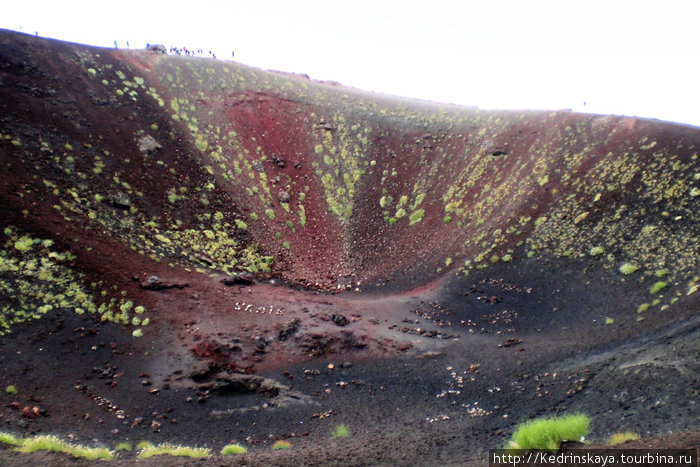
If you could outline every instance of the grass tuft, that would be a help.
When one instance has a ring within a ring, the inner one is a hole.
[[[22,442],[22,440],[9,433],[1,432],[0,433],[0,443],[6,444],[14,446],[19,446]]]
[[[234,454],[243,454],[247,453],[247,448],[239,444],[231,444],[224,446],[224,447],[221,452],[221,455],[224,456]]]
[[[46,451],[64,453],[80,459],[95,460],[101,459],[106,460],[110,460],[114,458],[114,452],[106,448],[91,448],[66,442],[55,436],[51,435],[42,435],[24,439],[18,447],[17,451],[28,453],[40,451]]]
[[[18,393],[18,392],[17,388],[13,385],[7,385],[5,389],[6,394],[11,395],[17,395]]]
[[[639,436],[635,433],[630,431],[626,431],[628,432],[614,433],[608,438],[607,443],[610,446],[614,446],[625,443],[625,442],[639,439]]]
[[[582,414],[575,414],[558,417],[541,418],[519,424],[508,447],[530,450],[532,449],[557,450],[563,441],[577,441],[588,433],[590,421],[586,415]]]
[[[148,447],[152,447],[153,445],[153,443],[149,441],[146,440],[138,442],[136,448],[138,450],[142,450]]]
[[[347,438],[351,436],[351,434],[349,428],[344,424],[340,424],[335,427],[331,434],[332,438]]]
[[[115,450],[118,451],[130,451],[132,450],[132,446],[131,443],[127,442],[120,442],[115,446]]]
[[[292,445],[288,441],[280,440],[281,441],[276,441],[272,446],[273,451],[274,450],[283,450],[290,449]]]
[[[207,458],[211,456],[211,450],[207,448],[199,448],[176,445],[174,445],[167,443],[163,443],[158,445],[147,445],[140,449],[138,456],[140,458],[149,458],[158,455],[166,455],[182,457],[197,458]]]

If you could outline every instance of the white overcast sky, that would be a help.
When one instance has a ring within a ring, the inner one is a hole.
[[[442,102],[492,108],[571,109],[579,111],[647,117],[700,125],[700,0],[456,0],[404,1],[360,0],[177,1],[43,1],[21,0],[2,2],[0,27],[74,42],[113,47],[115,39],[120,47],[143,48],[147,42],[215,51],[219,59],[232,59],[256,67],[309,74],[313,79],[333,80],[366,90]]]

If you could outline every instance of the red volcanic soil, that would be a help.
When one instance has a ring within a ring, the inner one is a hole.
[[[15,387],[0,393],[0,432],[21,436],[52,434],[83,445],[112,447],[148,441],[210,448],[215,456],[202,461],[164,456],[137,460],[137,450],[118,452],[116,465],[484,465],[488,450],[503,447],[519,422],[560,413],[583,412],[592,418],[588,440],[600,446],[612,432],[633,431],[643,438],[630,447],[698,447],[700,326],[699,309],[700,129],[646,120],[556,112],[491,112],[398,99],[214,60],[85,47],[0,31],[0,388]],[[66,465],[64,454],[21,454],[0,443],[0,465]],[[229,442],[247,446],[248,454],[223,458],[217,454]],[[342,423],[352,432],[350,438],[332,438],[331,432]],[[276,440],[288,440],[291,450],[272,451]]]

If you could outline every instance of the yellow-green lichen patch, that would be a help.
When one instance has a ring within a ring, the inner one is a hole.
[[[604,253],[604,248],[599,246],[598,246],[591,248],[591,249],[589,253],[592,256],[596,256],[600,255]]]
[[[273,258],[259,255],[254,245],[242,246],[230,233],[236,229],[227,223],[212,223],[211,228],[197,229],[190,228],[168,229],[159,229],[155,223],[145,224],[152,231],[152,237],[145,234],[138,234],[135,240],[137,244],[156,254],[157,257],[180,258],[188,262],[212,268],[230,274],[239,269],[254,271],[268,271]],[[241,229],[245,223],[240,220],[236,227]]]
[[[422,220],[425,213],[425,209],[421,209],[414,211],[409,217],[409,222],[410,220],[409,226],[413,226],[414,225]]]
[[[320,125],[318,131],[314,135],[319,142],[315,147],[314,152],[322,157],[322,163],[314,163],[316,175],[320,177],[329,209],[342,220],[348,220],[352,216],[357,192],[357,186],[365,172],[368,164],[365,160],[369,144],[367,136],[370,132],[369,128],[362,129],[359,124],[349,124],[343,115],[334,115],[333,124],[323,129]]]
[[[129,324],[129,316],[133,303],[123,297],[111,299],[99,305],[92,292],[83,287],[85,277],[75,272],[69,265],[76,257],[70,253],[52,250],[53,242],[45,239],[32,238],[28,235],[18,236],[15,228],[9,227],[4,230],[5,236],[0,254],[0,296],[4,297],[0,305],[0,335],[9,331],[13,325],[39,319],[47,313],[54,310],[70,310],[80,315],[85,313],[99,314],[102,320],[125,324]],[[16,248],[18,241],[24,248]],[[139,306],[141,313],[145,311],[145,307]]]
[[[624,263],[619,267],[619,271],[623,274],[625,275],[629,275],[637,271],[639,268],[638,266],[631,263]]]

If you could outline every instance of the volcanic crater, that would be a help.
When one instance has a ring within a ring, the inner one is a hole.
[[[145,441],[207,447],[216,453],[232,441],[246,446],[249,452],[230,460],[238,465],[484,465],[488,449],[502,448],[518,422],[551,414],[584,412],[593,420],[589,439],[600,444],[613,432],[633,430],[652,444],[698,446],[700,231],[700,128],[637,118],[578,114],[568,111],[492,111],[397,98],[224,61],[143,51],[97,48],[0,31],[0,384],[0,431],[22,436],[50,433],[82,444],[108,446]],[[63,455],[21,454],[0,444],[2,463],[64,465]],[[115,464],[185,465],[164,456],[139,461],[133,452],[120,452]],[[340,424],[349,427],[351,438],[332,438],[331,431]],[[292,449],[271,451],[276,440],[289,440]]]

